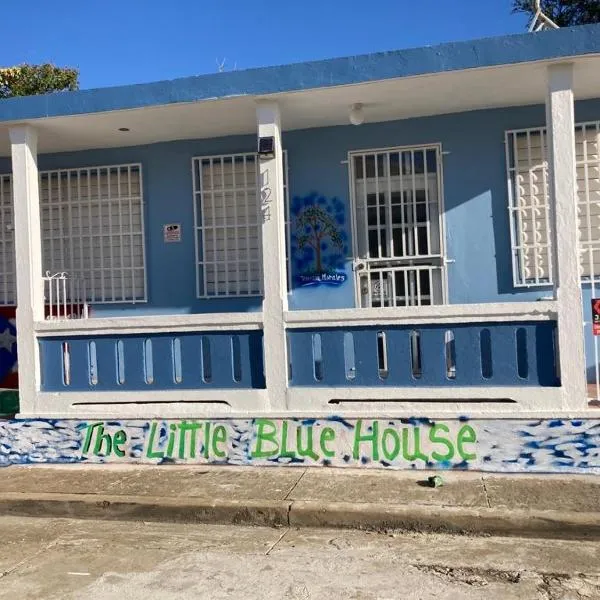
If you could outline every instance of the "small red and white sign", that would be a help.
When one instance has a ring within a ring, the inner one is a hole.
[[[163,227],[163,235],[165,243],[181,242],[181,224],[175,223],[170,224],[165,224]]]
[[[593,335],[600,336],[600,299],[592,299],[591,303],[592,305],[592,325]]]

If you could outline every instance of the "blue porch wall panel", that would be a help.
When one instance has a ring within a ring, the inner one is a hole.
[[[386,387],[527,386],[557,386],[553,340],[556,322],[494,323],[485,322],[456,325],[390,326],[295,329],[288,332],[292,369],[290,384],[294,386],[341,387]],[[454,334],[453,375],[449,376],[446,335],[449,330]],[[385,372],[381,372],[382,362],[379,333],[385,334]],[[418,331],[419,337],[418,348],[411,341],[411,336]],[[488,344],[484,342],[483,332],[488,333]],[[315,345],[317,335],[319,340],[318,351]]]

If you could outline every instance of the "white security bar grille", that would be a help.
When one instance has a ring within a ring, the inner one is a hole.
[[[93,303],[136,302],[146,300],[146,286],[143,211],[142,169],[140,164],[133,164],[42,172],[40,176],[40,200],[42,231],[42,253],[44,270],[52,273],[67,272],[72,279],[85,281],[88,300]]]
[[[441,197],[441,166],[439,145],[399,148],[356,153],[350,153],[354,222],[355,268],[357,283],[358,304],[363,307],[400,306],[417,306],[445,303]]]
[[[220,296],[262,296],[262,218],[259,199],[259,166],[256,152],[216,156],[196,157],[192,159],[194,202],[194,214],[196,235],[197,295],[201,298]],[[284,191],[286,208],[288,204],[287,161],[284,163]],[[289,234],[286,238],[289,247]]]
[[[198,297],[225,296],[250,296],[262,294],[261,216],[258,198],[258,161],[255,153],[193,158],[195,223],[196,229],[197,291]]]
[[[600,277],[600,122],[579,124],[576,129],[576,159],[580,244],[582,276],[590,281],[598,281]]]
[[[5,305],[12,305],[16,304],[16,271],[13,217],[12,184],[11,175],[0,175],[0,286],[0,304]]]
[[[137,302],[146,300],[145,246],[144,239],[142,173],[141,164],[131,164],[40,172],[40,214],[42,234],[42,263],[45,273],[67,273],[70,280],[83,282],[79,289],[85,289],[87,301],[94,303]],[[0,301],[3,305],[16,303],[14,259],[13,209],[11,194],[11,175],[2,175],[0,179],[0,266],[2,270],[0,280]]]
[[[550,232],[550,202],[548,178],[548,161],[547,138],[544,128],[506,131],[506,151],[514,285],[518,287],[548,285],[553,284],[551,239]],[[582,281],[595,281],[600,277],[600,122],[575,125],[578,208]]]

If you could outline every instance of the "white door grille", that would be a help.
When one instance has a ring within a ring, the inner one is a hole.
[[[440,145],[400,148],[350,153],[350,170],[354,225],[354,244],[357,302],[360,307],[411,306],[443,304],[445,300],[445,281],[442,232]]]
[[[42,246],[42,264],[44,272],[67,273],[70,280],[79,281],[86,290],[87,301],[94,303],[138,302],[146,300],[146,285],[142,174],[141,164],[131,164],[40,172],[40,211]],[[0,265],[2,269],[0,280],[0,304],[16,304],[13,211],[10,174],[0,177]]]
[[[196,233],[196,266],[197,296],[201,298],[238,296],[261,296],[263,292],[262,261],[262,218],[259,199],[259,164],[256,152],[214,156],[192,158],[195,227]],[[284,152],[284,193],[286,209],[286,220],[289,221],[288,206],[287,160]],[[289,234],[286,234],[286,246],[289,246]]]

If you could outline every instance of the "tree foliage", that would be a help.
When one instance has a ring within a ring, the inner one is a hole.
[[[77,69],[58,67],[51,64],[34,65],[25,64],[12,67],[0,68],[0,98],[5,98],[43,94],[53,92],[78,90],[78,80],[79,74]]]
[[[553,21],[560,27],[564,27],[587,24],[600,23],[600,0],[541,0],[541,8],[545,15]],[[513,12],[529,13],[533,18],[535,11],[533,0],[513,0]]]

